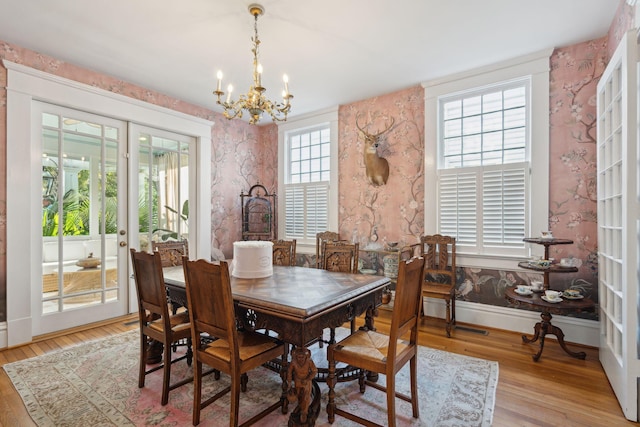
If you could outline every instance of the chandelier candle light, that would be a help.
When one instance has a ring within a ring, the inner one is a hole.
[[[264,10],[263,6],[256,4],[251,4],[248,8],[249,12],[254,16],[254,32],[252,54],[253,52],[253,84],[247,93],[239,96],[238,100],[235,101],[230,98],[234,87],[230,84],[227,88],[227,94],[226,101],[221,101],[221,97],[225,93],[221,91],[223,74],[219,70],[217,74],[217,89],[213,92],[217,97],[217,104],[221,105],[224,109],[223,114],[227,119],[241,118],[245,110],[250,114],[249,124],[256,124],[259,122],[263,112],[267,112],[272,118],[274,122],[279,121],[286,121],[288,113],[291,107],[290,101],[293,96],[289,92],[287,75],[283,75],[284,87],[282,94],[283,102],[275,102],[268,99],[264,96],[265,89],[262,85],[261,78],[263,69],[258,60],[258,52],[260,41],[258,37],[257,23],[258,17],[264,14]]]

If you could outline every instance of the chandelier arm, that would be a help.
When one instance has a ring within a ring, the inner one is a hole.
[[[264,112],[268,113],[274,122],[279,121],[286,121],[288,113],[292,107],[290,101],[293,97],[288,90],[288,76],[284,76],[285,89],[283,93],[283,102],[271,101],[264,96],[265,89],[262,85],[261,79],[262,69],[259,59],[259,48],[260,42],[257,23],[258,17],[264,14],[264,9],[261,5],[255,4],[249,5],[249,11],[254,17],[254,37],[252,38],[253,46],[251,50],[253,54],[253,84],[245,95],[240,95],[237,101],[230,100],[231,90],[231,85],[229,85],[229,93],[226,102],[222,102],[220,98],[225,94],[220,90],[222,75],[221,70],[218,74],[218,85],[217,90],[213,92],[217,97],[217,104],[221,105],[224,109],[223,114],[227,119],[241,118],[244,110],[250,114],[249,124],[257,124]]]

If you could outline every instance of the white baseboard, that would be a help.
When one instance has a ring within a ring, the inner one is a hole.
[[[532,335],[534,326],[540,319],[540,313],[531,311],[462,301],[456,301],[456,322],[511,331]],[[598,321],[568,317],[554,314],[551,323],[563,330],[566,342],[580,344],[599,348],[599,338],[600,330]],[[439,318],[445,318],[445,300],[433,299],[428,298],[426,303],[427,315]],[[550,339],[556,338],[551,334]]]
[[[8,346],[7,322],[0,322],[0,349],[2,349],[8,347]]]

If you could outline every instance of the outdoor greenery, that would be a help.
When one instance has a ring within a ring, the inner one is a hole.
[[[61,227],[64,236],[79,236],[91,234],[90,225],[90,181],[89,170],[82,170],[78,172],[78,188],[68,190],[62,198],[62,222],[59,216],[59,204],[60,200],[57,196],[58,182],[58,167],[43,166],[43,177],[47,176],[52,182],[43,187],[42,233],[43,237],[57,236]],[[147,177],[144,184],[144,191],[139,196],[138,207],[139,232],[144,233],[152,232],[164,240],[171,238],[178,239],[178,231],[158,227],[159,223],[158,194],[157,182],[151,181]],[[105,190],[105,234],[117,234],[117,176],[115,172],[107,172]],[[169,206],[165,206],[166,209],[180,216],[182,221],[187,222],[189,215],[189,203],[185,201],[180,212]],[[150,205],[148,195],[150,190],[152,195]],[[94,232],[102,229],[102,222]],[[96,183],[101,186],[101,179]],[[103,218],[100,211],[99,219]]]

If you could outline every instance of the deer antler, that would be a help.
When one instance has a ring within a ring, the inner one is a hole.
[[[392,116],[390,122],[388,126],[383,130],[379,132],[373,134],[368,132],[361,127],[358,122],[360,117],[360,116],[359,112],[356,117],[356,125],[359,130],[366,136],[364,137],[376,139],[377,137],[386,132],[392,127],[395,121],[395,120]]]

